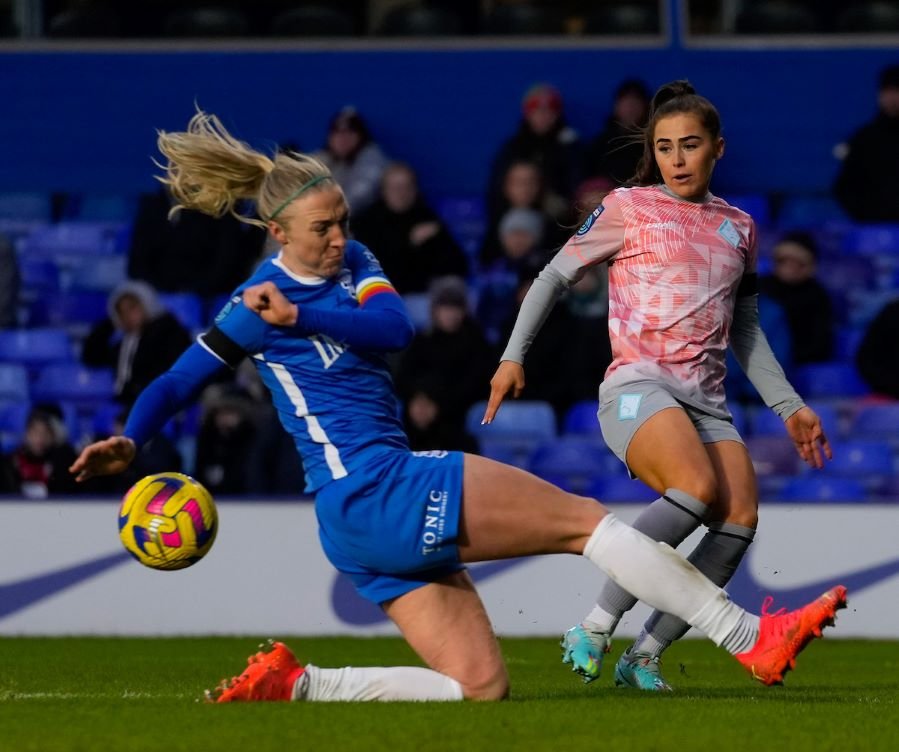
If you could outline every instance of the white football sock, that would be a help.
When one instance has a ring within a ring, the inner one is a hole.
[[[597,604],[585,618],[583,623],[592,630],[612,634],[616,628],[620,620],[620,615],[610,613]]]
[[[464,699],[461,685],[452,678],[429,669],[417,667],[349,667],[334,669],[306,665],[304,674],[300,676],[294,688],[292,699],[310,701],[456,701]]]
[[[754,620],[756,636],[758,620],[730,601],[725,591],[716,586],[668,545],[656,542],[620,521],[613,514],[607,514],[593,533],[585,547],[583,555],[602,569],[611,579],[640,600],[656,609],[675,615],[702,631],[719,646],[728,641],[725,647],[732,652],[738,652],[730,642],[738,642],[740,648],[751,637],[750,647],[755,641],[752,628]],[[728,640],[739,634],[744,635],[736,640]]]

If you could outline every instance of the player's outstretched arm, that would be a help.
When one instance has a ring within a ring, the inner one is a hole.
[[[94,476],[116,474],[125,470],[134,458],[136,454],[136,446],[133,440],[125,436],[114,436],[86,446],[68,470],[76,476],[76,481],[82,482]]]
[[[500,364],[490,382],[491,390],[484,416],[481,424],[487,424],[491,423],[504,399],[511,393],[513,398],[519,398],[525,386],[525,379],[523,366],[517,362],[504,360]]]

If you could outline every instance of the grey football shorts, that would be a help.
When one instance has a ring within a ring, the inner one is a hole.
[[[645,421],[662,410],[673,407],[678,407],[684,410],[698,432],[701,441],[705,444],[728,440],[744,443],[731,420],[716,417],[685,403],[678,401],[663,385],[652,382],[636,382],[607,390],[603,395],[598,414],[601,430],[605,443],[620,460],[626,464],[626,453],[632,438]]]

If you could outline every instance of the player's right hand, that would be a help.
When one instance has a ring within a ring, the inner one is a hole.
[[[256,313],[267,323],[276,326],[292,326],[296,323],[298,315],[298,306],[288,300],[276,285],[271,280],[244,289],[242,299],[245,306]]]
[[[491,390],[484,416],[481,424],[488,424],[492,422],[503,400],[511,392],[513,398],[519,398],[525,386],[524,368],[521,364],[511,361],[502,361],[490,382]]]
[[[94,476],[115,474],[124,471],[135,457],[136,453],[136,447],[132,439],[124,436],[114,436],[86,446],[76,460],[69,468],[69,472],[75,475],[78,482],[82,482]]]

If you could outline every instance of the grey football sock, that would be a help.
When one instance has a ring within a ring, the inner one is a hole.
[[[708,512],[708,506],[683,491],[676,489],[667,489],[664,495],[649,505],[631,526],[656,541],[667,543],[675,548],[695,530],[703,521]],[[600,610],[615,617],[616,623],[618,618],[636,604],[637,599],[609,579],[603,587],[597,600],[597,605]],[[606,625],[611,628],[605,631],[611,631],[615,625]]]
[[[692,553],[688,556],[688,560],[716,585],[723,587],[729,582],[743,558],[755,535],[755,529],[726,522],[710,524],[706,534]],[[672,615],[654,611],[647,621],[632,650],[638,652],[657,656],[674,641],[686,634],[690,627],[682,620]]]

